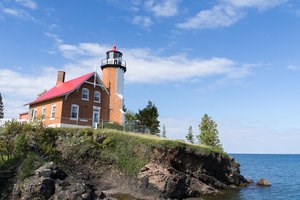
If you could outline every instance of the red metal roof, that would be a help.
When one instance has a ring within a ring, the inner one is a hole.
[[[82,83],[87,80],[94,75],[95,72],[92,72],[87,74],[73,79],[63,83],[58,84],[39,97],[35,100],[34,101],[27,104],[25,105],[29,105],[33,104],[47,100],[62,96],[71,92],[78,88]]]

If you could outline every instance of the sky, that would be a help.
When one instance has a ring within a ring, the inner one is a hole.
[[[125,75],[125,104],[127,109],[136,112],[147,105],[148,100],[152,100],[158,109],[161,126],[165,125],[168,139],[184,139],[191,125],[195,135],[199,133],[199,125],[204,114],[208,114],[218,125],[219,137],[225,151],[232,153],[300,153],[300,2],[293,0],[120,0],[91,0],[87,1],[55,0],[48,1],[26,0],[1,0],[0,5],[0,93],[2,94],[6,118],[17,118],[19,113],[27,111],[28,107],[22,105],[35,99],[37,95],[55,84],[58,70],[64,70],[68,80],[95,70],[101,75],[100,64],[106,53],[115,43],[127,64],[127,71]]]

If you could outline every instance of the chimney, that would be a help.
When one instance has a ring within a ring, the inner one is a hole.
[[[58,71],[57,78],[56,86],[57,85],[61,83],[64,83],[65,79],[65,72],[63,71]]]

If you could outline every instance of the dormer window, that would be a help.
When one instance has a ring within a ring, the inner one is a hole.
[[[100,103],[101,99],[101,93],[99,91],[95,91],[94,94],[94,102],[96,102]]]
[[[83,88],[82,91],[82,100],[84,100],[88,101],[89,99],[89,90],[87,88]]]

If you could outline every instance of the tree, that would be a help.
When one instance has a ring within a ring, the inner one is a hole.
[[[2,99],[2,96],[0,92],[0,119],[3,119],[4,117],[4,107]]]
[[[159,125],[160,123],[158,119],[159,114],[156,106],[150,101],[148,101],[148,104],[144,109],[140,110],[136,115],[138,121],[139,119],[139,124],[142,125],[146,126],[150,131],[150,134],[155,135],[157,135],[160,131],[159,129],[160,125]]]
[[[127,112],[126,110],[125,117],[125,129],[126,131],[135,132],[139,132],[138,129],[138,121],[136,115],[136,113],[132,111],[128,110]]]
[[[194,137],[192,127],[191,125],[188,130],[188,134],[186,136],[187,141],[193,144],[194,144]]]
[[[165,138],[166,138],[166,131],[165,124],[163,124],[162,135],[161,136]]]
[[[200,133],[197,137],[200,143],[208,146],[215,147],[218,149],[223,150],[219,140],[218,135],[217,125],[215,121],[210,118],[207,114],[205,114],[202,119],[200,126],[199,124]]]

